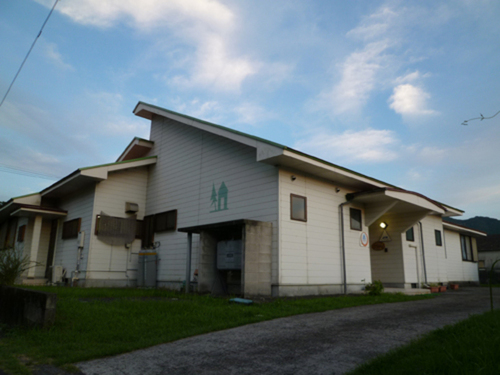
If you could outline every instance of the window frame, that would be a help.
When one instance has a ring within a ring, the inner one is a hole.
[[[18,227],[17,240],[17,242],[24,242],[25,234],[27,225],[22,225]]]
[[[154,215],[153,226],[153,232],[155,233],[159,233],[171,231],[175,231],[177,228],[177,209],[173,209],[175,210],[171,210],[158,213]],[[158,228],[158,222],[157,218],[162,215],[166,216],[165,222],[165,226],[160,228]],[[173,226],[168,226],[169,217],[168,216],[169,214],[174,216],[173,222]]]
[[[290,194],[290,219],[296,221],[307,222],[307,197],[298,195],[296,194]],[[302,199],[304,202],[304,218],[300,218],[294,217],[293,202],[294,198],[298,199]]]
[[[362,210],[357,208],[350,207],[349,213],[350,215],[350,229],[353,230],[362,231],[363,226],[362,221]],[[353,226],[353,212],[359,212],[359,228]]]
[[[74,239],[78,238],[78,233],[80,232],[81,226],[81,218],[77,218],[75,219],[74,219],[63,222],[61,234],[61,239],[65,240],[70,239]],[[75,225],[76,223],[76,232],[72,227],[71,229],[71,225]],[[69,232],[71,233],[66,233]]]
[[[474,258],[474,250],[472,242],[472,237],[467,235],[461,234],[460,235],[460,240],[462,255],[462,261],[473,262],[477,262]],[[467,251],[467,246],[463,246],[467,244],[466,242],[468,238],[468,243],[470,247],[470,259],[469,259]]]
[[[412,227],[407,230],[406,233],[406,241],[411,242],[415,242],[414,229],[413,225]],[[411,239],[409,239],[409,233],[411,233]]]
[[[435,230],[435,240],[436,246],[442,247],[443,245],[442,234],[440,230]]]

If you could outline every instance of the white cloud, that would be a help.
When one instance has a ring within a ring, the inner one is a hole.
[[[436,111],[429,109],[427,103],[431,96],[421,88],[408,83],[396,86],[393,91],[393,95],[389,99],[389,105],[395,112],[404,116],[426,115],[435,114]]]
[[[377,74],[383,65],[384,56],[383,54],[389,46],[387,41],[369,43],[363,50],[352,53],[341,66],[342,77],[339,83],[330,91],[323,92],[320,96],[321,106],[332,108],[333,105],[333,110],[336,114],[359,110],[367,101],[370,93],[375,87]]]
[[[203,101],[197,98],[190,101],[184,101],[179,98],[173,101],[174,110],[199,119],[215,123],[221,123],[223,119],[224,108],[220,105],[218,101],[213,100]]]
[[[75,22],[86,25],[105,28],[111,27],[120,22],[125,23],[137,30],[144,33],[155,31],[155,36],[163,29],[170,31],[169,35],[161,34],[160,39],[175,37],[196,47],[195,58],[186,58],[187,65],[182,68],[189,71],[188,76],[180,75],[173,78],[171,82],[190,87],[197,85],[223,91],[238,91],[243,81],[248,77],[254,74],[259,70],[260,64],[246,57],[238,56],[238,52],[232,50],[232,38],[236,36],[237,27],[236,16],[226,5],[214,0],[143,0],[139,3],[132,0],[82,0],[76,1],[61,2],[56,9],[70,18]],[[45,5],[49,6],[48,1],[37,0]]]
[[[45,42],[44,48],[45,56],[54,64],[59,68],[65,70],[74,70],[73,66],[65,62],[62,56],[58,50],[57,44],[49,42]]]
[[[357,27],[347,32],[346,36],[364,40],[372,40],[380,37],[386,34],[390,27],[394,19],[399,16],[396,12],[388,7],[384,6],[378,10],[374,13],[365,18]]]
[[[386,162],[394,160],[399,156],[395,149],[399,142],[394,132],[387,130],[366,129],[361,131],[346,131],[340,134],[329,133],[325,131],[321,131],[306,140],[297,142],[295,147],[311,154],[317,155],[327,160],[331,160],[335,163],[341,162],[360,163],[375,163]]]
[[[406,176],[408,180],[415,181],[420,181],[424,178],[422,174],[415,169],[413,168],[406,172]]]
[[[398,85],[406,83],[410,83],[418,81],[422,80],[421,79],[430,77],[432,75],[429,73],[422,74],[417,70],[413,72],[412,72],[400,77],[396,78],[394,82]]]
[[[256,73],[260,65],[245,58],[232,56],[224,39],[218,35],[214,34],[204,37],[200,45],[196,54],[197,56],[191,76],[188,78],[181,76],[174,77],[172,81],[174,83],[190,87],[200,85],[217,89],[223,91],[235,91],[239,89],[241,84],[245,78]]]
[[[89,91],[84,94],[84,99],[93,109],[92,114],[86,115],[87,121],[74,131],[74,136],[81,140],[91,140],[97,135],[109,136],[132,137],[137,136],[145,138],[149,137],[149,124],[142,119],[135,116],[130,116],[125,109],[125,101],[121,94],[110,92],[97,92]]]
[[[237,122],[249,124],[254,125],[262,121],[270,119],[272,116],[272,114],[262,107],[256,104],[247,102],[241,104],[233,109],[235,113],[236,113],[238,117]]]
[[[148,31],[156,27],[161,27],[166,23],[170,25],[180,24],[194,20],[203,24],[210,30],[225,29],[233,20],[234,16],[230,10],[218,1],[210,0],[143,0],[139,2],[132,0],[80,0],[78,1],[62,1],[57,5],[56,10],[69,17],[75,22],[82,24],[106,28],[113,26],[118,22],[123,21],[142,31]],[[36,0],[48,7],[53,5],[53,0]]]

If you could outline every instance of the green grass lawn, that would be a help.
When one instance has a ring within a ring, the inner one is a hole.
[[[431,295],[415,296],[407,296],[399,294],[384,294],[380,296],[347,296],[295,299],[277,299],[249,306],[229,303],[228,299],[197,295],[186,295],[171,291],[159,289],[126,289],[39,287],[34,289],[58,294],[56,324],[51,329],[9,329],[2,327],[0,338],[0,368],[19,374],[28,374],[30,364],[49,363],[59,366],[90,359],[122,353],[191,336],[281,317],[363,305],[406,301],[433,297]]]
[[[476,315],[454,325],[445,327],[432,332],[406,346],[392,351],[385,355],[381,356],[349,373],[349,375],[389,375],[396,374],[415,375],[432,374],[441,375],[500,374],[500,309],[480,315]]]

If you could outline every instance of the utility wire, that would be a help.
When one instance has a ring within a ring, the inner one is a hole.
[[[17,78],[25,63],[36,43],[38,39],[41,35],[44,28],[46,24],[54,10],[59,0],[56,0],[52,8],[47,17],[40,30],[23,61],[13,80],[10,85],[1,102],[0,103],[0,107],[2,106],[12,87]]]
[[[10,173],[15,174],[31,177],[46,179],[51,180],[58,180],[61,178],[60,177],[53,175],[44,174],[36,172],[34,172],[24,169],[12,167],[7,166],[3,164],[0,164],[0,172]]]
[[[497,112],[497,113],[490,117],[486,117],[481,114],[480,113],[480,117],[473,118],[468,120],[466,120],[460,125],[468,125],[468,121],[479,120],[483,121],[482,120],[494,118],[496,116],[500,113],[500,111]]]

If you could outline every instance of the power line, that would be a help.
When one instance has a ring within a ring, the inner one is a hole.
[[[24,169],[12,167],[7,166],[3,164],[0,164],[0,172],[10,173],[15,174],[21,175],[29,177],[39,178],[51,180],[58,180],[61,178],[60,177],[53,175],[44,174],[36,172],[31,171]]]
[[[19,74],[23,67],[33,48],[39,37],[40,37],[45,26],[57,4],[59,0],[56,0],[52,8],[47,17],[40,30],[23,61],[13,80],[10,85],[1,102],[0,103],[0,107],[2,106],[11,89]]]
[[[468,121],[479,120],[483,121],[482,120],[494,118],[496,116],[500,113],[500,111],[497,112],[497,113],[492,116],[488,117],[486,117],[481,114],[480,113],[480,117],[473,118],[468,120],[466,120],[460,125],[468,125]]]

